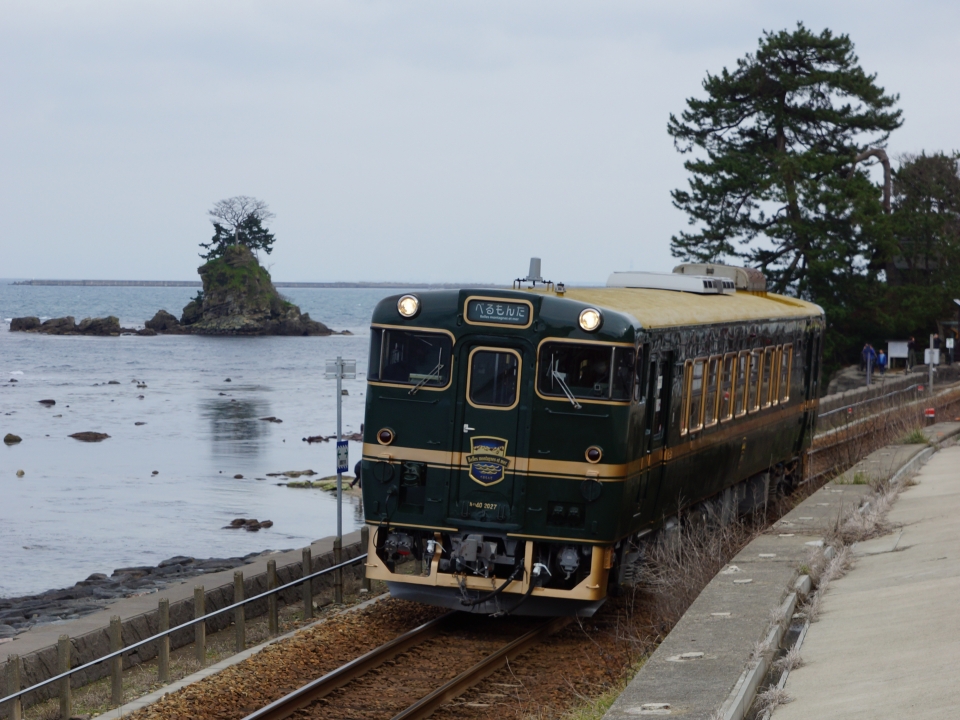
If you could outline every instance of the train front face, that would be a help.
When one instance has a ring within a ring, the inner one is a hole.
[[[637,329],[629,317],[548,294],[488,290],[433,291],[387,298],[374,311],[369,361],[362,474],[365,518],[370,528],[367,577],[386,581],[393,596],[472,612],[538,615],[592,615],[605,599],[616,539],[623,534],[630,427],[638,427],[632,402]]]

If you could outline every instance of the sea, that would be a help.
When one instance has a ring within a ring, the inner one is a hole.
[[[292,489],[271,473],[313,469],[315,479],[336,474],[335,442],[306,443],[304,437],[335,434],[337,413],[336,381],[324,378],[325,361],[339,356],[357,361],[357,379],[343,381],[342,418],[344,433],[359,432],[363,421],[370,316],[378,300],[401,291],[382,288],[283,288],[281,294],[333,329],[353,333],[326,337],[50,336],[7,331],[12,317],[118,317],[123,327],[140,327],[161,307],[177,315],[197,291],[188,287],[23,286],[0,280],[0,437],[10,432],[23,438],[20,444],[0,446],[0,597],[19,596],[72,585],[93,573],[111,573],[115,568],[153,564],[178,554],[198,558],[242,556],[254,552],[297,548],[337,532],[336,494],[317,489]],[[359,497],[345,495],[341,514],[344,534],[360,527],[363,514]],[[273,527],[256,532],[223,529],[237,517],[274,521]],[[90,444],[68,437],[80,431],[107,433],[110,438]],[[349,442],[350,468],[361,457],[361,443]]]

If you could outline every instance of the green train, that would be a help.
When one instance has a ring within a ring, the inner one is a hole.
[[[368,368],[362,467],[364,519],[370,528],[366,577],[386,581],[393,596],[477,613],[591,616],[629,572],[640,539],[694,508],[729,514],[766,501],[768,494],[797,480],[816,422],[824,314],[815,304],[766,292],[764,277],[754,270],[720,265],[681,265],[671,273],[614,273],[604,288],[571,288],[543,281],[532,263],[530,274],[511,289],[467,288],[387,297],[374,309]]]

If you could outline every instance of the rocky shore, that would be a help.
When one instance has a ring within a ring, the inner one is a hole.
[[[50,590],[36,595],[0,599],[0,642],[32,627],[64,620],[71,620],[99,610],[115,599],[153,592],[169,584],[200,575],[236,568],[250,563],[260,557],[274,551],[264,551],[240,557],[202,559],[180,556],[170,558],[154,566],[136,566],[115,569],[111,576],[96,572],[70,588]]]
[[[209,261],[198,269],[202,282],[202,289],[194,299],[183,308],[180,318],[164,309],[159,310],[141,329],[122,328],[117,317],[86,318],[78,324],[73,317],[54,318],[41,322],[38,317],[12,318],[9,331],[32,332],[55,335],[83,335],[116,336],[127,334],[150,336],[161,334],[318,336],[336,334],[329,327],[301,312],[299,307],[282,297],[273,284],[269,273],[245,245],[228,246],[222,256]]]

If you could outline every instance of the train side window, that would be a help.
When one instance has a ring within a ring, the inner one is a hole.
[[[728,353],[723,358],[721,364],[720,375],[718,413],[718,418],[721,422],[728,420],[733,417],[734,397],[734,387],[736,367],[736,353]]]
[[[774,385],[775,381],[774,372],[775,347],[769,347],[764,349],[763,354],[763,362],[761,372],[760,402],[762,408],[767,408],[771,406],[774,392]]]
[[[648,395],[651,399],[652,407],[650,430],[654,439],[659,439],[663,436],[664,430],[663,416],[666,409],[663,404],[664,394],[664,375],[665,363],[658,363],[654,360],[650,362],[649,377],[650,390]]]
[[[703,410],[704,372],[705,362],[702,358],[695,360],[689,360],[685,361],[684,382],[684,409],[681,420],[681,434],[699,431],[703,426]]]
[[[785,403],[789,401],[790,395],[790,387],[792,370],[793,352],[793,344],[785,344],[782,349],[779,371],[780,371],[779,392],[779,399],[781,403]]]
[[[747,388],[750,375],[751,359],[751,355],[749,351],[741,351],[738,356],[738,360],[736,365],[734,401],[734,417],[741,417],[747,413]]]
[[[636,353],[634,348],[614,347],[611,367],[610,392],[610,399],[615,400],[629,401],[632,393],[632,385],[637,367],[641,367],[636,362]]]
[[[646,397],[644,393],[645,386],[643,373],[646,366],[644,349],[644,345],[637,345],[635,368],[636,376],[634,379],[634,399],[637,403],[642,404],[646,402]]]
[[[713,356],[707,361],[706,370],[706,381],[704,399],[703,426],[710,427],[718,423],[717,407],[718,395],[718,385],[720,364],[721,356]]]
[[[774,350],[772,357],[770,388],[770,401],[773,406],[779,405],[780,370],[781,366],[783,349],[782,346],[777,346]]]
[[[760,384],[762,372],[763,358],[763,352],[760,348],[750,351],[751,362],[750,363],[747,392],[748,393],[747,402],[748,412],[754,412],[758,410],[760,406]]]

